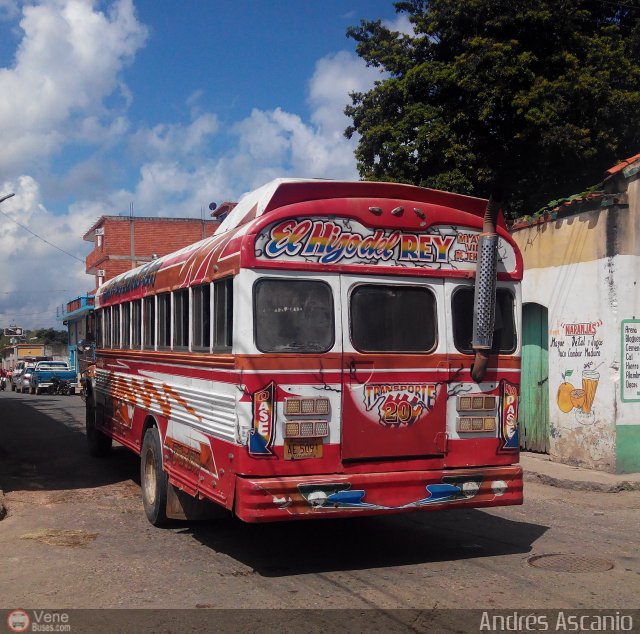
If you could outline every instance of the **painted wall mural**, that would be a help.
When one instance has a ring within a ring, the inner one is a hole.
[[[602,321],[595,322],[571,323],[561,323],[558,328],[550,332],[549,349],[557,354],[562,378],[556,397],[557,407],[564,413],[573,412],[576,422],[582,425],[593,425],[596,419],[596,408],[594,408],[600,380],[600,368],[604,362],[601,358],[603,344]]]

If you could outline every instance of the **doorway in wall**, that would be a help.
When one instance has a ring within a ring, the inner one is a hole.
[[[548,358],[548,311],[546,307],[533,303],[523,305],[523,331],[520,420],[520,430],[521,448],[538,452],[549,453],[549,398],[548,375],[549,371]]]

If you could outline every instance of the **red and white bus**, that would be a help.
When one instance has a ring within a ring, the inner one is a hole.
[[[492,234],[496,265],[488,282],[491,319],[488,344],[482,356],[473,342],[476,265],[483,251],[485,200],[401,184],[279,179],[244,197],[222,222],[215,235],[107,281],[96,293],[97,366],[87,402],[87,433],[91,454],[106,454],[114,440],[141,455],[142,498],[149,521],[160,526],[168,517],[189,516],[187,499],[211,500],[247,522],[392,513],[408,511],[522,504],[522,485],[517,424],[520,369],[521,255],[500,219]]]

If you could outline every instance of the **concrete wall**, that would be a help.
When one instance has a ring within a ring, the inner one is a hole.
[[[613,472],[640,472],[640,299],[638,286],[640,272],[640,219],[638,205],[638,179],[629,184],[629,206],[618,206],[590,211],[514,231],[513,236],[523,252],[525,272],[523,283],[523,303],[534,302],[547,307],[549,316],[549,378],[550,454],[557,461]]]

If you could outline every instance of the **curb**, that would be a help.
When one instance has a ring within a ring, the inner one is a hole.
[[[640,491],[640,482],[621,481],[616,483],[608,484],[591,481],[579,481],[562,478],[558,478],[526,469],[523,472],[525,477],[549,486],[579,491],[587,491],[609,493],[617,493],[625,491]]]

